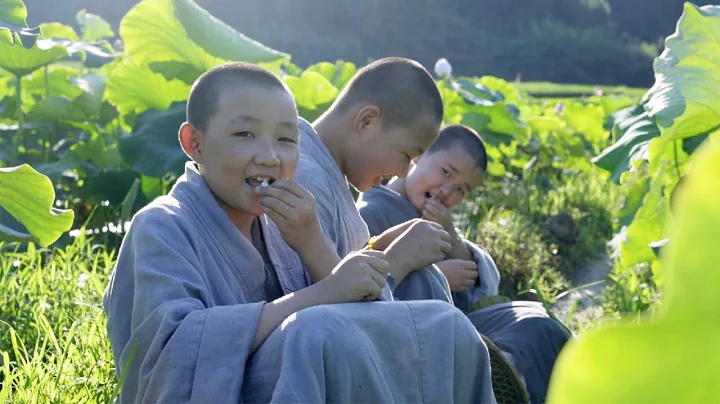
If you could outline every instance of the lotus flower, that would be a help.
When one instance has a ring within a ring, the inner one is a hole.
[[[452,75],[452,67],[449,61],[445,58],[441,58],[437,60],[437,61],[434,67],[435,74],[440,78],[444,78],[448,77]]]

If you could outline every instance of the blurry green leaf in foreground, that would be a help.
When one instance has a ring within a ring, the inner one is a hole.
[[[664,248],[663,266],[666,282],[665,297],[661,313],[654,319],[646,319],[638,324],[627,324],[600,327],[583,334],[578,341],[571,341],[560,355],[551,382],[548,398],[548,403],[673,403],[720,403],[720,385],[716,382],[720,371],[720,273],[717,263],[717,248],[720,242],[720,142],[707,141],[696,153],[693,166],[686,178],[673,213],[675,218],[669,242]]]
[[[53,208],[55,194],[52,182],[45,176],[41,174],[25,163],[24,165],[15,167],[0,168],[0,205],[24,226],[38,241],[41,246],[48,246],[58,239],[63,233],[71,228],[75,213],[71,210],[61,210]],[[0,238],[4,238],[4,233],[0,229]],[[18,234],[12,234],[11,238],[16,239]]]
[[[720,6],[712,6],[698,7],[686,1],[684,8],[684,12],[678,23],[677,31],[666,40],[666,49],[655,61],[656,83],[649,91],[650,99],[646,108],[656,119],[666,141],[679,138],[689,137],[708,132],[720,125]]]
[[[123,40],[126,53],[139,63],[146,65],[152,62],[182,62],[190,64],[196,71],[201,72],[228,61],[243,61],[276,65],[277,73],[281,63],[291,57],[287,54],[274,50],[245,36],[209,13],[191,0],[145,0],[135,5],[122,20],[120,26],[120,34]],[[243,4],[238,2],[238,12],[243,12]]]

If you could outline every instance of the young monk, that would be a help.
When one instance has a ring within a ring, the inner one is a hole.
[[[229,63],[209,70],[194,83],[187,103],[187,121],[179,130],[180,145],[191,160],[168,195],[158,198],[136,214],[121,247],[103,302],[108,318],[107,327],[121,384],[120,401],[153,402],[454,402],[494,402],[488,369],[488,353],[470,322],[448,311],[447,303],[359,302],[378,298],[390,269],[383,253],[368,251],[351,254],[328,269],[322,256],[335,251],[324,239],[311,194],[291,180],[298,161],[298,120],[295,102],[284,83],[265,69],[245,63]],[[260,196],[259,189],[282,191],[278,196]]]
[[[413,159],[412,167],[405,178],[394,178],[385,186],[376,186],[358,197],[357,206],[372,235],[379,235],[387,229],[412,219],[420,217],[440,224],[451,236],[452,250],[447,259],[434,263],[448,279],[456,307],[466,312],[478,331],[489,338],[497,345],[523,378],[532,402],[544,402],[554,362],[567,339],[561,327],[550,318],[540,304],[532,302],[518,302],[494,305],[487,308],[471,312],[473,306],[481,299],[498,293],[499,272],[492,258],[478,246],[462,238],[454,227],[451,210],[484,181],[487,164],[487,155],[483,141],[477,132],[465,125],[446,125],[441,131],[436,141],[424,154]]]
[[[356,208],[350,185],[362,192],[394,176],[405,177],[411,160],[420,155],[435,141],[443,115],[443,103],[438,89],[430,74],[418,63],[409,59],[392,57],[382,59],[361,68],[346,86],[328,111],[311,124],[300,117],[300,161],[294,179],[313,194],[324,233],[335,248],[337,254],[326,256],[325,268],[333,268],[346,254],[366,248],[370,237],[367,226]],[[441,226],[426,220],[413,220],[386,231],[373,243],[372,248],[384,251],[388,262],[390,287],[397,287],[394,295],[402,300],[429,298],[449,300],[447,282],[437,268],[427,268],[421,262],[437,262],[451,251],[450,236]],[[259,191],[264,195],[276,195],[277,191],[267,189]]]

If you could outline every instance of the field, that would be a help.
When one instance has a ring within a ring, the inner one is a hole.
[[[687,2],[675,34],[668,38],[665,51],[655,62],[656,83],[649,89],[544,83],[513,83],[494,77],[436,77],[445,105],[445,123],[464,123],[478,130],[487,142],[490,161],[487,181],[456,210],[457,225],[493,255],[503,276],[500,293],[510,299],[542,301],[551,312],[558,295],[587,285],[577,283],[586,267],[601,257],[609,256],[613,266],[601,302],[602,317],[586,324],[570,316],[559,318],[581,337],[562,354],[552,384],[550,402],[711,402],[720,400],[712,375],[720,371],[717,349],[720,278],[712,249],[720,243],[720,58],[720,6],[697,7]],[[81,31],[53,22],[27,29],[25,8],[21,0],[0,0],[0,261],[0,402],[111,402],[117,390],[117,376],[106,335],[101,300],[124,229],[134,212],[169,189],[186,159],[177,142],[177,129],[185,117],[185,103],[191,83],[204,71],[228,60],[244,60],[264,65],[282,77],[295,96],[301,116],[311,121],[325,111],[359,67],[345,61],[323,62],[304,68],[292,64],[291,55],[261,45],[218,21],[190,0],[145,0],[125,15],[118,34],[98,16],[80,11],[77,16]],[[670,366],[679,366],[683,374],[664,371]]]

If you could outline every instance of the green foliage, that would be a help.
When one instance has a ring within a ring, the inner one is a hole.
[[[74,216],[72,211],[52,208],[55,194],[51,181],[28,165],[24,164],[18,167],[6,168],[0,168],[0,205],[26,228],[30,234],[23,234],[12,230],[0,223],[0,239],[30,239],[31,236],[37,240],[42,247],[48,246],[59,238],[61,234],[70,229]]]
[[[105,326],[106,319],[101,306],[101,298],[115,259],[114,253],[80,235],[68,248],[36,249],[32,242],[24,252],[12,250],[0,241],[0,291],[0,351],[0,402],[111,402],[115,396],[117,383],[115,367]]]
[[[716,268],[717,254],[715,250],[720,242],[720,213],[716,204],[720,197],[720,144],[714,140],[700,148],[680,193],[674,212],[676,219],[670,228],[671,240],[662,260],[666,281],[665,293],[660,308],[651,316],[644,316],[634,322],[629,319],[588,331],[577,341],[570,341],[560,356],[555,368],[550,387],[548,401],[557,403],[660,402],[684,403],[713,402],[720,400],[720,391],[715,380],[719,370],[717,337],[720,332],[718,293],[720,289],[720,277],[711,272]],[[667,372],[677,368],[679,372]]]
[[[684,15],[679,20],[676,33],[666,40],[667,47],[655,63],[657,82],[636,106],[618,112],[614,117],[616,122],[613,128],[615,143],[592,160],[596,165],[612,173],[611,179],[621,184],[625,200],[615,216],[617,233],[613,243],[617,260],[614,277],[615,281],[623,284],[609,289],[608,294],[623,294],[627,280],[637,280],[635,266],[640,265],[651,269],[652,277],[638,284],[650,284],[646,289],[653,293],[664,284],[666,276],[658,257],[668,239],[668,225],[672,223],[671,210],[676,187],[693,163],[694,151],[700,144],[720,135],[720,88],[717,77],[720,72],[720,60],[717,56],[720,45],[720,6],[699,7],[686,2]],[[650,305],[630,306],[624,304],[616,305],[609,299],[605,309],[612,315],[617,308],[649,309]]]

